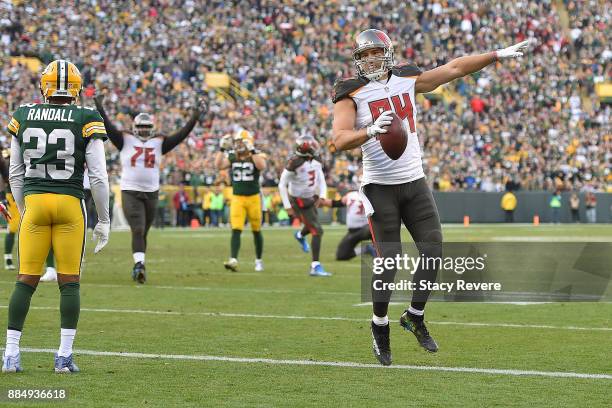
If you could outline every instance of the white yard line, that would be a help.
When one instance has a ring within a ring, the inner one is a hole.
[[[179,315],[190,316],[220,317],[233,318],[275,319],[280,320],[308,320],[331,321],[368,322],[370,319],[344,317],[338,316],[312,316],[257,314],[245,313],[203,312],[158,311],[154,310],[130,309],[93,308],[81,308],[81,312],[108,313],[141,314],[178,316]],[[478,327],[516,328],[539,329],[564,330],[595,331],[612,331],[612,328],[606,327],[589,327],[567,326],[542,325],[489,322],[466,322],[444,321],[428,321],[429,324],[436,325],[444,325]],[[58,307],[32,306],[29,309],[38,310],[58,310]],[[5,309],[9,306],[4,305],[0,305],[0,309]]]
[[[238,288],[216,287],[170,286],[168,285],[138,285],[131,283],[119,284],[84,283],[82,288],[95,287],[112,288],[140,289],[145,290],[148,288],[170,290],[203,291],[234,292],[261,293],[270,294],[270,293],[285,294],[301,294],[310,296],[315,295],[321,295],[346,296],[359,297],[361,293],[357,292],[321,291],[305,289],[303,290],[258,288]],[[9,285],[14,285],[16,281],[0,281],[0,284]],[[268,277],[273,277],[278,275],[268,275]],[[320,278],[311,278],[315,280]]]
[[[477,368],[473,367],[420,366],[416,365],[394,365],[386,367],[376,364],[372,364],[353,362],[323,361],[309,360],[295,360],[260,358],[229,357],[225,356],[199,355],[154,354],[146,353],[101,351],[89,350],[75,350],[75,354],[80,355],[130,358],[139,359],[155,359],[197,361],[209,361],[233,363],[244,363],[274,365],[305,366],[316,366],[369,369],[391,369],[400,370],[469,373],[493,375],[516,376],[533,376],[557,378],[568,378],[612,380],[612,375],[570,372],[546,371],[540,371],[509,369]],[[40,353],[55,353],[57,349],[33,348],[21,348],[23,352]]]

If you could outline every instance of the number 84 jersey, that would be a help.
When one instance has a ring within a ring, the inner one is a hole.
[[[402,121],[408,133],[408,144],[402,156],[397,160],[390,159],[384,152],[378,139],[373,137],[361,145],[363,169],[362,186],[371,183],[387,185],[395,185],[413,181],[424,177],[421,155],[421,150],[417,136],[416,117],[415,82],[421,71],[418,67],[411,65],[402,65],[393,67],[387,81],[369,81],[362,77],[347,79],[336,83],[332,100],[335,103],[343,99],[349,98],[355,103],[356,115],[355,129],[360,129],[369,126],[385,111],[394,111]]]
[[[126,190],[142,192],[154,192],[159,190],[160,167],[162,152],[163,137],[156,137],[142,140],[130,134],[125,134],[123,146],[120,153],[120,158],[122,171],[121,175],[120,186],[121,190]]]
[[[82,199],[84,198],[83,185],[86,145],[94,138],[106,139],[106,131],[100,114],[93,108],[69,105],[44,104],[22,104],[14,113],[7,127],[8,132],[18,141],[25,166],[24,195],[43,193],[67,194]]]

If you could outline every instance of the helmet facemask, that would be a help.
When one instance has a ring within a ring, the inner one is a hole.
[[[371,47],[354,52],[353,59],[359,75],[371,80],[378,80],[385,76],[394,65],[393,50],[388,48],[378,47]],[[361,53],[370,49],[378,49],[383,50],[383,55],[373,56],[361,57]]]
[[[353,50],[353,60],[359,76],[365,77],[370,80],[378,80],[387,75],[395,63],[394,58],[394,49],[391,41],[387,35],[382,31],[374,29],[368,29],[358,34],[355,40],[355,44]],[[369,50],[382,50],[381,55],[363,57],[363,53]]]
[[[242,138],[236,137],[238,138],[235,138],[233,143],[234,149],[238,154],[243,154],[247,152],[248,150]]]
[[[133,125],[133,132],[136,137],[142,140],[146,140],[151,138],[153,136],[154,128],[153,118],[149,114],[145,113],[140,113],[135,117]]]

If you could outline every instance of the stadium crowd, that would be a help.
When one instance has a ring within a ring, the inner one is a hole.
[[[372,26],[386,31],[395,43],[396,61],[410,61],[427,70],[461,55],[492,50],[533,37],[535,50],[520,65],[517,61],[494,66],[445,90],[443,99],[436,95],[420,99],[418,130],[423,149],[426,174],[434,188],[445,191],[472,189],[499,191],[507,189],[547,189],[607,191],[611,184],[612,139],[610,135],[610,106],[600,103],[594,93],[595,82],[610,81],[610,8],[602,1],[564,1],[569,27],[562,25],[561,12],[549,1],[401,1],[393,0],[360,2],[338,1],[208,1],[176,0],[129,2],[102,0],[23,2],[0,0],[0,121],[5,124],[18,104],[40,100],[36,73],[21,65],[8,64],[8,56],[35,56],[45,64],[56,58],[66,58],[79,65],[85,81],[84,104],[91,104],[94,92],[105,93],[107,110],[125,130],[131,128],[131,117],[140,111],[155,112],[159,132],[168,134],[183,125],[196,94],[207,94],[212,112],[207,123],[197,126],[188,141],[164,159],[163,183],[215,186],[228,181],[226,175],[214,171],[212,158],[220,137],[240,126],[253,131],[258,146],[270,155],[269,167],[263,174],[263,186],[275,186],[297,135],[313,135],[323,143],[322,158],[328,171],[328,183],[344,190],[358,183],[360,152],[333,154],[328,141],[331,127],[331,92],[333,81],[353,73],[351,57],[352,37],[361,30]],[[245,91],[233,98],[219,99],[216,91],[205,86],[208,72],[227,72]],[[109,145],[110,173],[115,183],[118,179],[118,152]]]

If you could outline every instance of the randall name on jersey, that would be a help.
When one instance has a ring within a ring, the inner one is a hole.
[[[74,122],[72,115],[74,111],[61,108],[53,108],[47,107],[43,108],[39,106],[38,107],[34,107],[28,110],[27,117],[27,121],[53,121],[70,122]]]

